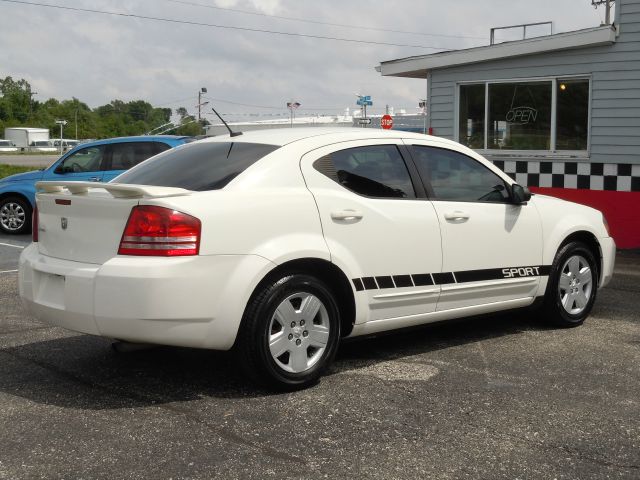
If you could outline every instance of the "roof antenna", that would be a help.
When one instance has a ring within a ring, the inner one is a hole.
[[[215,108],[211,107],[216,116],[221,120],[224,125],[228,130],[230,135],[230,137],[234,137],[242,135],[242,132],[233,132],[229,126],[225,121],[218,113],[215,109]]]

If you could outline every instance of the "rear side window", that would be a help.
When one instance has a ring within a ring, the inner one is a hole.
[[[112,181],[116,183],[135,184],[158,186],[175,187],[195,191],[215,190],[223,188],[233,179],[258,160],[279,148],[274,145],[233,142],[224,143],[202,142],[197,142],[178,147],[161,154],[136,168],[124,173]]]
[[[315,168],[346,188],[358,194],[365,196],[383,198],[412,198],[416,197],[409,173],[403,159],[395,145],[374,145],[376,146],[357,147],[338,151],[318,160],[314,164]]]
[[[161,142],[131,142],[129,143],[119,143],[110,145],[111,153],[111,164],[109,170],[127,170],[147,159],[171,147]]]

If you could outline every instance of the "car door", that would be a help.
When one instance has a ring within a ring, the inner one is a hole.
[[[95,146],[89,146],[76,150],[65,156],[50,168],[45,171],[42,180],[89,181],[93,181],[98,182],[102,181],[103,174],[102,170],[105,160],[105,145],[97,145]]]
[[[508,184],[488,166],[477,159],[448,147],[425,143],[412,142],[411,152],[438,216],[442,241],[443,262],[439,280],[441,292],[437,307],[437,311],[503,302],[522,303],[522,299],[535,297],[540,278],[546,270],[542,264],[542,233],[539,215],[533,204],[514,204],[510,199],[510,189]]]
[[[103,179],[104,182],[108,182],[125,171],[147,159],[172,147],[162,142],[141,141],[129,142],[113,143],[108,146],[108,161],[106,164]]]
[[[413,165],[405,161],[402,154],[402,141],[377,143],[370,141],[343,142],[315,150],[302,157],[301,168],[307,185],[316,200],[324,235],[333,262],[347,274],[353,283],[359,305],[368,305],[366,309],[359,309],[361,315],[356,319],[356,323],[429,313],[435,310],[440,288],[434,285],[430,272],[439,272],[441,267],[441,247],[438,222],[434,208],[426,198]],[[412,182],[410,168],[415,173]]]

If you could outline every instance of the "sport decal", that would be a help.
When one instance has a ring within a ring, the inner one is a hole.
[[[551,265],[539,265],[537,266],[526,266],[486,269],[449,272],[427,273],[420,274],[367,277],[352,279],[356,291],[411,287],[435,285],[458,284],[462,283],[528,277],[549,276]]]

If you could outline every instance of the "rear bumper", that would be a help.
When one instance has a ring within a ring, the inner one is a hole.
[[[599,238],[602,257],[602,271],[600,277],[600,282],[599,287],[603,287],[607,285],[612,278],[615,264],[616,246],[614,239],[610,237]]]
[[[78,332],[130,341],[226,350],[233,345],[246,303],[255,285],[273,265],[266,259],[253,255],[226,255],[173,258],[117,256],[101,265],[79,263],[45,256],[39,253],[37,245],[33,244],[24,250],[20,258],[19,285],[20,295],[25,306],[36,317],[48,323]]]

